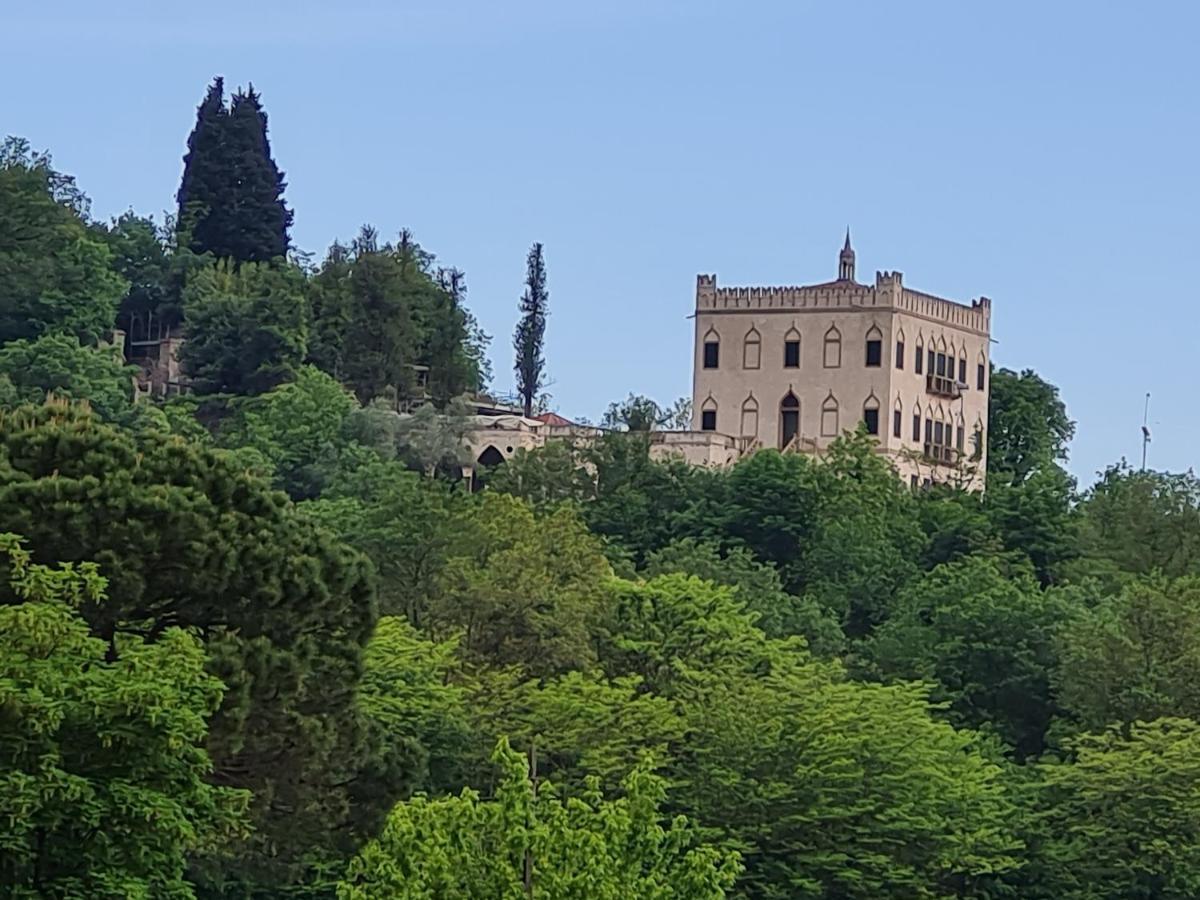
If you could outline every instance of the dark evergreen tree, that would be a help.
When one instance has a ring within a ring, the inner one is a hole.
[[[546,275],[542,243],[534,243],[527,257],[526,289],[520,300],[519,309],[521,316],[514,333],[515,367],[517,390],[521,397],[525,416],[532,416],[534,401],[545,384],[544,338],[549,295],[546,289]]]
[[[288,230],[293,218],[283,199],[285,179],[272,158],[267,133],[267,117],[252,86],[235,94],[229,107],[225,104],[222,78],[215,78],[198,110],[196,125],[189,139],[183,178],[177,197],[179,244],[196,253],[210,253],[219,258],[230,258],[238,262],[265,262],[285,255],[289,246]]]

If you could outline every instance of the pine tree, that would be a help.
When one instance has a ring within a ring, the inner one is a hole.
[[[198,110],[196,125],[189,139],[184,174],[177,197],[180,244],[197,253],[211,252],[216,258],[230,258],[238,262],[266,262],[285,255],[289,246],[288,230],[293,218],[282,197],[286,182],[271,156],[267,130],[267,117],[252,86],[233,95],[230,106],[225,105],[223,79],[215,78]]]
[[[524,416],[532,416],[534,400],[545,385],[544,337],[549,296],[546,287],[546,275],[542,243],[534,243],[527,257],[526,288],[519,305],[521,316],[514,333],[514,346],[516,354],[515,368],[517,388],[522,400]]]

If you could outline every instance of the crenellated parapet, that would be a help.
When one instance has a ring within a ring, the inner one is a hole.
[[[985,296],[966,305],[905,287],[900,271],[877,271],[874,286],[841,280],[814,285],[718,287],[716,275],[697,275],[696,312],[715,312],[789,310],[852,310],[868,308],[888,308],[907,312],[929,319],[982,334],[990,334],[991,301]]]
[[[879,305],[874,288],[852,282],[837,281],[821,285],[805,286],[759,286],[717,287],[715,276],[698,276],[696,299],[696,312],[785,309],[790,310],[816,309],[859,308]]]
[[[990,334],[991,300],[985,297],[972,301],[969,306],[910,289],[906,288],[900,292],[898,301],[893,304],[898,309],[984,335]]]

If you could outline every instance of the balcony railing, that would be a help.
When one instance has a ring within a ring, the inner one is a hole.
[[[951,377],[929,374],[926,378],[926,389],[928,393],[953,399],[960,397],[964,386]]]
[[[923,455],[926,460],[939,464],[946,464],[951,465],[955,463],[956,459],[956,452],[952,446],[945,445],[927,442],[923,446]]]

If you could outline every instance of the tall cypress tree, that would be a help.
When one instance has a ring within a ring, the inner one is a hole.
[[[545,383],[544,337],[549,297],[546,287],[546,274],[542,243],[534,243],[527,258],[526,288],[518,305],[521,316],[514,333],[515,367],[517,390],[522,399],[524,416],[532,416],[534,400]]]
[[[289,245],[289,230],[294,216],[282,197],[287,183],[272,157],[267,132],[267,116],[262,107],[260,97],[251,84],[233,97],[228,121],[230,157],[237,177],[236,207],[237,229],[233,236],[235,251],[231,256],[241,261],[264,262],[286,255]]]
[[[237,262],[266,262],[287,253],[292,214],[282,197],[286,182],[271,156],[267,132],[267,117],[252,86],[234,95],[231,104],[226,107],[222,77],[215,78],[198,110],[196,126],[189,138],[182,181],[177,197],[179,206],[178,227],[181,243],[196,253],[210,252],[218,258],[230,258]]]

